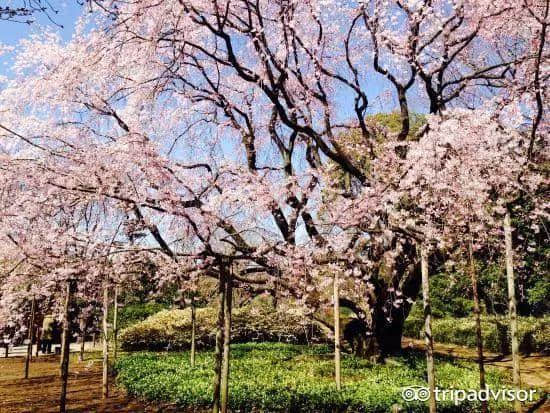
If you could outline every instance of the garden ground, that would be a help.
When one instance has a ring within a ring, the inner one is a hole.
[[[550,394],[550,356],[538,354],[532,354],[521,358],[521,381],[524,386],[542,389]],[[436,353],[442,355],[447,355],[454,358],[468,360],[477,361],[477,356],[476,349],[455,345],[443,344],[435,343],[435,349]],[[510,355],[504,356],[496,353],[484,352],[484,359],[487,366],[495,367],[512,371],[512,363]],[[403,341],[403,347],[410,347],[425,350],[424,340],[405,338]]]
[[[56,412],[59,388],[59,360],[55,357],[41,357],[32,361],[29,380],[21,379],[24,358],[0,359],[0,413],[43,412]],[[87,354],[88,360],[82,363],[72,360],[68,394],[68,409],[72,412],[163,412],[175,411],[174,407],[150,404],[127,397],[122,390],[114,388],[107,402],[102,402],[100,393],[101,371],[101,362],[97,353]],[[550,393],[550,357],[537,355],[522,358],[522,381],[529,386],[536,386]],[[436,345],[436,353],[444,355],[449,355],[462,359],[475,359],[475,350],[458,346]],[[504,369],[510,369],[509,358],[499,358],[493,354],[487,354],[487,360],[490,365]],[[543,412],[550,412],[550,403],[548,402],[543,406],[538,406],[532,411]],[[404,344],[421,347],[421,342],[414,340],[405,340]]]
[[[26,380],[21,378],[24,366],[24,357],[0,358],[0,413],[18,413],[27,412],[46,413],[59,411],[58,402],[60,385],[59,372],[59,357],[51,356],[42,356],[34,358],[30,368],[30,378]],[[71,362],[68,391],[68,411],[85,413],[100,412],[157,412],[161,409],[130,398],[120,389],[112,386],[111,397],[104,403],[101,398],[101,361],[97,354],[88,354],[88,361],[78,362],[76,357],[72,357]]]

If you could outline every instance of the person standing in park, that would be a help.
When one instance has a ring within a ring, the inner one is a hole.
[[[54,319],[52,315],[48,313],[44,318],[42,325],[41,346],[41,350],[43,354],[51,354],[52,350],[53,332],[54,323]]]

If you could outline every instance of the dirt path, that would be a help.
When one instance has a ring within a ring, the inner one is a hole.
[[[536,388],[541,389],[547,393],[550,393],[550,356],[538,354],[533,354],[528,356],[522,356],[520,366],[521,382],[523,387]],[[445,344],[435,343],[434,350],[436,354],[450,356],[456,358],[478,362],[477,350],[467,347],[451,344]],[[505,356],[494,353],[484,352],[484,360],[486,366],[491,366],[507,370],[511,375],[512,367],[511,355]],[[550,399],[546,398],[546,400],[536,404],[527,411],[541,413],[550,413]],[[425,349],[424,341],[415,339],[403,338],[402,347],[410,347],[418,349]]]
[[[17,413],[30,412],[43,413],[59,411],[58,402],[60,386],[59,373],[59,357],[50,356],[35,358],[30,367],[30,378],[26,380],[21,378],[24,366],[24,359],[19,357],[9,358],[0,358],[0,413]],[[130,399],[119,389],[113,386],[111,397],[104,403],[101,398],[101,365],[98,359],[87,361],[80,363],[72,358],[70,372],[68,390],[68,411],[73,412],[160,412],[158,408],[146,405],[134,399]]]
[[[521,379],[523,385],[527,387],[534,387],[542,389],[550,393],[550,356],[546,356],[539,354],[534,354],[527,356],[522,356],[520,365]],[[438,354],[469,360],[477,362],[477,351],[476,349],[454,345],[435,343],[434,351]],[[512,371],[511,355],[504,356],[494,353],[484,352],[484,358],[486,365],[506,369]],[[402,343],[403,347],[410,347],[424,349],[424,341],[415,339],[404,338]]]

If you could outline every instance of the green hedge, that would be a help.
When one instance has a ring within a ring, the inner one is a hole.
[[[318,326],[310,322],[303,314],[280,310],[275,310],[267,304],[258,302],[243,307],[234,309],[232,315],[232,342],[240,342],[263,341],[302,344],[313,342],[326,342],[326,337]],[[183,310],[165,310],[151,316],[144,320],[121,331],[120,342],[123,349],[128,350],[175,350],[188,349],[190,345],[191,331],[190,309]],[[215,338],[217,315],[217,309],[210,307],[196,309],[197,348],[214,346]]]
[[[404,403],[401,395],[403,387],[414,385],[426,386],[425,371],[425,356],[421,353],[411,353],[406,356],[395,358],[385,364],[373,364],[366,360],[343,354],[342,365],[343,386],[341,393],[336,390],[333,378],[333,360],[330,345],[301,346],[278,343],[249,343],[231,345],[231,362],[229,400],[231,412],[388,412],[393,404],[399,404],[409,412],[427,412],[426,404],[419,402]],[[130,394],[152,400],[175,403],[183,409],[188,408],[198,412],[206,408],[212,403],[213,357],[212,351],[198,352],[195,368],[190,368],[189,353],[136,353],[125,356],[115,364],[119,383],[123,385]],[[468,362],[436,358],[436,372],[439,388],[477,389],[479,380],[476,367]],[[449,401],[439,403],[438,412],[480,412],[480,406],[472,402],[464,402],[458,406]],[[487,375],[489,388],[499,389],[506,386],[504,373],[490,368]],[[507,403],[492,403],[491,411],[506,412],[510,407]]]
[[[473,318],[443,318],[432,320],[432,329],[435,342],[456,344],[471,347],[476,347],[476,337],[475,322]],[[550,352],[550,317],[541,318],[521,317],[518,320],[518,332],[521,352],[527,354],[535,352],[542,353]],[[511,350],[508,319],[504,317],[492,317],[484,316],[482,320],[482,334],[484,348],[490,351],[503,354],[509,354]],[[405,321],[404,336],[414,338],[419,338],[423,337],[424,320],[414,317],[410,317]]]

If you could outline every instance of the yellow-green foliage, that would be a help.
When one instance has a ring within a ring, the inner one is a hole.
[[[287,310],[275,310],[268,304],[255,301],[254,303],[233,310],[232,321],[232,342],[264,341],[281,342],[301,344],[311,342],[321,342],[326,340],[319,327],[313,324],[302,314]],[[120,337],[122,347],[127,350],[133,350],[186,349],[190,347],[191,329],[191,314],[190,309],[181,310],[177,309],[162,311],[134,325],[122,330]],[[196,316],[197,342],[197,347],[206,347],[213,346],[215,339],[217,315],[217,309],[213,307],[197,308]]]
[[[375,157],[382,143],[386,140],[389,135],[396,135],[400,132],[402,127],[401,115],[398,111],[388,113],[380,113],[369,115],[365,118],[365,123],[373,135],[372,144]],[[338,145],[341,151],[351,158],[354,162],[364,173],[368,175],[371,156],[369,147],[365,141],[359,129],[355,129],[338,136]],[[409,132],[407,136],[407,140],[415,140],[418,132],[426,122],[425,116],[420,114],[409,113]],[[335,186],[343,188],[347,186],[346,180],[346,176],[333,161],[329,165],[329,175],[333,180]]]
[[[432,332],[436,342],[462,345],[472,347],[476,346],[475,322],[473,318],[454,318],[433,319],[432,324]],[[520,351],[524,353],[541,352],[550,352],[550,318],[519,317],[518,332],[520,347]],[[508,318],[504,317],[482,317],[482,334],[484,348],[490,351],[505,354],[509,354],[511,350]],[[423,337],[423,319],[410,316],[405,322],[404,335],[408,337],[419,338]]]
[[[400,112],[391,112],[389,113],[379,113],[367,116],[365,120],[366,124],[376,129],[382,127],[387,129],[391,133],[395,134],[400,132],[402,127],[402,122]],[[409,116],[409,128],[408,139],[415,139],[416,134],[418,133],[420,129],[426,122],[425,116],[417,113],[411,113]],[[379,135],[378,138],[382,138]]]

